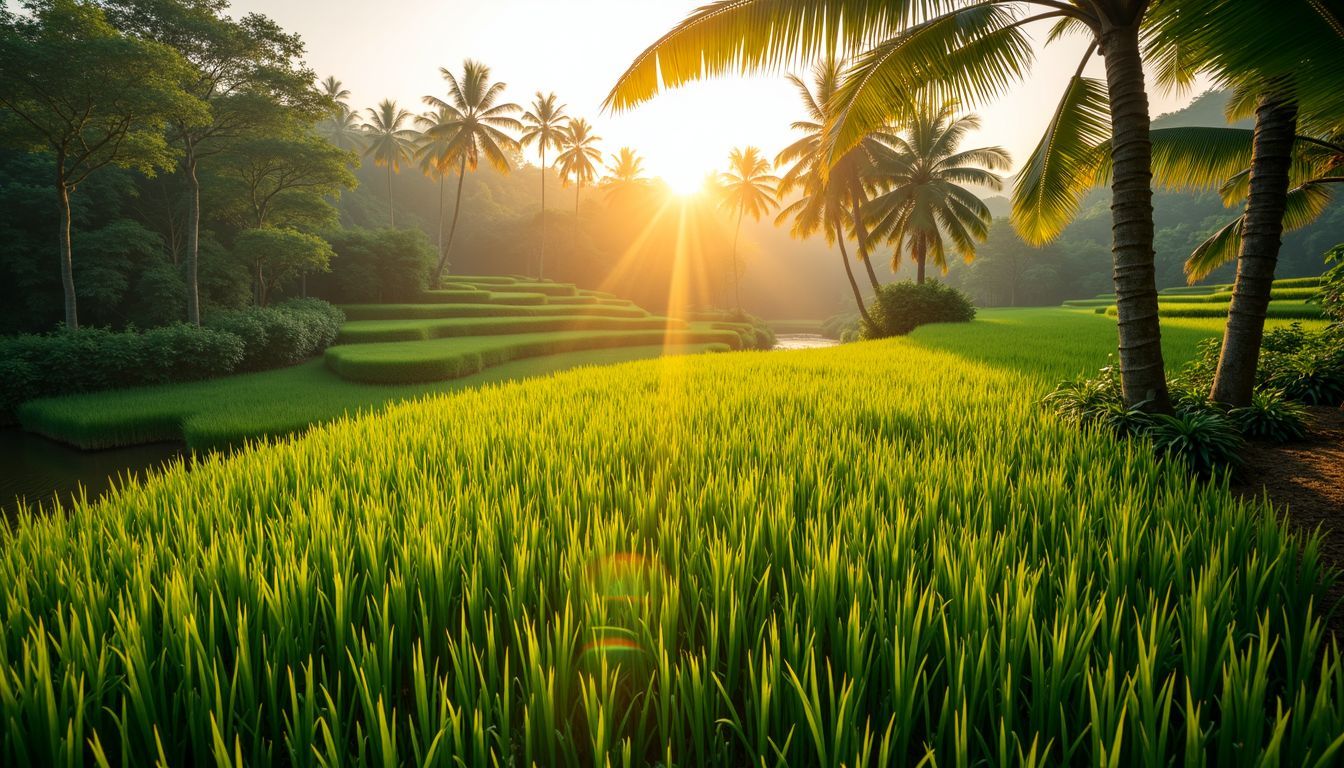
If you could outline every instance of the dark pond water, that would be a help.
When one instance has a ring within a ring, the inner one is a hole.
[[[0,428],[0,511],[6,519],[16,514],[21,497],[31,505],[40,503],[48,506],[55,495],[66,501],[79,495],[81,489],[91,498],[97,498],[129,475],[141,478],[184,455],[184,446],[176,443],[162,443],[95,451],[84,451],[14,428]]]
[[[839,344],[837,340],[829,338],[816,334],[785,334],[776,336],[775,350],[794,350],[830,347]]]

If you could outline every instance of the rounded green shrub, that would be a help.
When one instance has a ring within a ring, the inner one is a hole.
[[[870,310],[872,322],[861,329],[863,338],[872,339],[907,334],[919,326],[932,323],[969,322],[975,318],[975,309],[968,297],[959,290],[935,281],[918,284],[908,280],[882,286]]]

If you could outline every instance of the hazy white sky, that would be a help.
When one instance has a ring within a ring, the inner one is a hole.
[[[305,38],[308,64],[322,77],[334,74],[352,93],[352,105],[364,107],[391,96],[416,113],[422,110],[421,95],[444,93],[439,67],[460,70],[463,58],[481,59],[492,67],[495,78],[509,83],[508,100],[527,106],[536,90],[555,91],[573,116],[583,116],[593,122],[608,154],[627,144],[646,158],[646,169],[681,188],[695,183],[706,173],[721,167],[731,147],[754,143],[772,156],[792,139],[789,124],[801,117],[794,90],[781,75],[699,82],[662,95],[635,110],[617,115],[600,113],[600,105],[615,80],[636,55],[704,0],[491,0],[475,3],[445,0],[234,0],[234,13],[262,12]],[[1018,160],[1031,152],[1083,50],[1081,40],[1059,42],[1041,52],[1032,78],[994,104],[978,106],[984,125],[980,142],[1004,145]],[[1186,105],[1194,94],[1168,96],[1150,88],[1154,116]]]

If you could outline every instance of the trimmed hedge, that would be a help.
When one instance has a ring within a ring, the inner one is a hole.
[[[180,324],[146,330],[116,331],[92,328],[0,339],[0,423],[13,423],[16,407],[27,400],[86,392],[191,381],[227,375],[239,370],[256,370],[290,364],[317,355],[334,341],[345,318],[339,310],[318,299],[299,299],[270,308],[252,309],[211,316],[203,327]]]
[[[17,406],[30,399],[83,392],[193,380],[224,375],[234,370],[246,354],[243,340],[236,335],[223,330],[180,324],[143,331],[117,331],[88,327],[73,331],[63,330],[45,335],[25,335],[0,341],[0,421],[12,424]]]
[[[276,306],[215,314],[206,319],[206,326],[229,332],[241,338],[245,346],[243,358],[237,370],[248,371],[264,370],[298,363],[319,353],[335,341],[345,320],[342,312],[326,302],[315,299],[295,299]]]

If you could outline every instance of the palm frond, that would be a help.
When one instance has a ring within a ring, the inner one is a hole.
[[[1043,137],[1016,178],[1013,193],[1012,224],[1025,241],[1035,245],[1043,245],[1058,236],[1076,214],[1081,197],[1091,182],[1089,171],[1096,166],[1096,147],[1109,139],[1110,129],[1109,103],[1105,83],[1076,74],[1070,81]]]

